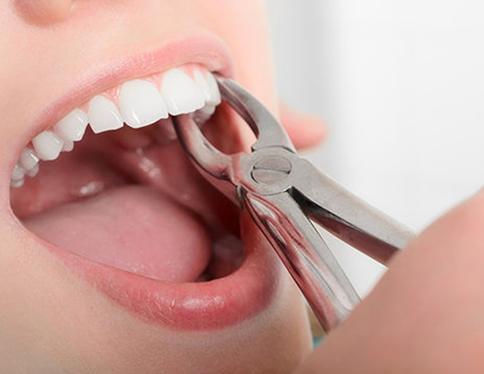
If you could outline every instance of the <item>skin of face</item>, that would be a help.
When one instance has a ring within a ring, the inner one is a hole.
[[[296,288],[281,266],[281,280],[274,300],[263,312],[241,323],[215,331],[179,331],[146,322],[115,304],[69,269],[28,233],[16,219],[10,209],[8,182],[0,186],[0,272],[2,279],[0,286],[0,371],[12,373],[216,373],[279,373],[290,372],[311,352],[310,333],[304,304]],[[92,72],[96,67],[129,55],[148,50],[171,38],[191,33],[208,32],[223,40],[234,62],[233,70],[236,78],[275,113],[278,109],[273,86],[272,68],[262,1],[246,1],[242,7],[240,1],[192,0],[162,1],[156,0],[4,1],[0,13],[0,56],[0,110],[2,117],[0,144],[0,177],[7,181],[17,157],[15,153],[32,134],[34,123],[46,107],[70,91],[78,80]],[[323,134],[309,118],[307,130],[294,140],[299,144],[308,145]],[[247,219],[243,217],[249,246],[268,245]],[[294,130],[297,116],[291,115],[287,123]]]
[[[65,266],[27,233],[10,212],[8,182],[0,186],[0,275],[0,371],[10,373],[171,373],[272,373],[292,372],[307,357],[299,368],[301,373],[484,373],[482,350],[484,345],[483,310],[484,216],[484,191],[452,211],[427,229],[401,254],[394,259],[382,281],[341,326],[331,333],[316,351],[310,355],[310,337],[304,305],[298,292],[284,271],[274,302],[259,315],[240,324],[217,331],[175,331],[145,322],[114,304]],[[0,12],[0,109],[2,116],[0,143],[0,177],[7,182],[18,149],[31,132],[33,124],[45,107],[72,89],[72,85],[95,66],[153,47],[164,40],[186,33],[202,31],[216,34],[227,45],[234,62],[234,75],[276,114],[279,108],[273,87],[272,69],[262,2],[258,1],[210,0],[188,1],[123,0],[117,1],[5,0]],[[312,145],[323,136],[322,126],[312,118],[298,115],[281,106],[280,117],[298,146]],[[247,234],[246,245],[261,246],[265,241],[243,216]]]

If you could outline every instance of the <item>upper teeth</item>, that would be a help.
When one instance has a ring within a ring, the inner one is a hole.
[[[173,115],[178,115],[180,114],[194,111],[203,107],[205,103],[204,96],[202,92],[202,88],[197,85],[193,80],[180,69],[173,69],[165,74],[162,80],[161,93],[167,105],[168,112]]]
[[[84,105],[73,110],[51,128],[40,133],[32,139],[32,147],[25,147],[11,175],[11,186],[16,187],[23,186],[25,175],[32,176],[37,174],[39,166],[39,160],[55,160],[62,151],[67,152],[72,150],[75,142],[80,141],[83,137],[88,123],[94,133],[98,133],[121,128],[124,123],[133,128],[140,128],[154,123],[171,115],[190,113],[197,111],[197,118],[207,119],[213,113],[215,106],[220,103],[220,95],[216,81],[213,75],[205,69],[198,66],[186,66],[179,68],[173,68],[160,75],[144,79],[136,79],[125,82],[119,87],[111,92],[117,92],[117,95],[101,94],[95,96]]]
[[[133,128],[137,128],[142,127],[157,121],[160,119],[168,117],[168,112],[164,101],[156,86],[150,82],[142,80],[133,80],[123,84],[120,91],[119,102],[122,116],[127,125]]]

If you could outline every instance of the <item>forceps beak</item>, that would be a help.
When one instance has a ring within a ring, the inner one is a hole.
[[[215,148],[204,135],[195,121],[190,115],[175,116],[173,120],[176,133],[185,151],[196,165],[199,172],[233,202],[238,204],[240,199],[237,190],[240,183],[236,169],[237,161],[244,154],[228,155]],[[295,148],[285,132],[267,109],[244,89],[231,80],[216,76],[222,99],[243,118],[257,137],[256,142],[250,146],[253,151],[269,147],[281,147],[295,153]]]
[[[177,136],[183,148],[199,171],[211,184],[215,186],[227,197],[234,203],[238,204],[237,186],[234,180],[233,164],[232,157],[223,153],[213,146],[204,135],[197,124],[190,115],[183,115],[174,118],[173,122]]]

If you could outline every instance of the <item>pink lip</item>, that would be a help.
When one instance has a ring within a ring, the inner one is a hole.
[[[172,67],[178,66],[189,63],[201,64],[211,71],[216,71],[225,76],[232,76],[232,61],[226,47],[220,39],[211,34],[204,33],[199,35],[192,35],[164,42],[160,47],[154,50],[144,51],[121,60],[97,64],[101,67],[95,67],[92,72],[74,82],[72,90],[55,102],[47,106],[34,123],[36,124],[26,136],[26,141],[45,129],[53,125],[75,107],[85,102],[95,95],[116,86],[122,82],[131,79],[147,76],[167,70]]]
[[[228,276],[208,282],[169,284],[147,278],[85,259],[59,248],[50,247],[67,265],[85,277],[88,281],[114,301],[145,320],[165,326],[181,330],[215,330],[236,324],[252,317],[264,310],[272,301],[278,287],[280,276],[280,266],[273,252],[265,246],[249,244],[246,248],[246,259],[239,269]]]
[[[88,260],[45,242],[41,240],[43,245],[60,258],[66,264],[114,301],[136,315],[150,322],[182,330],[210,330],[223,328],[243,321],[258,314],[271,303],[279,285],[281,267],[274,253],[265,246],[252,242],[246,245],[246,259],[238,270],[226,277],[208,282],[172,284],[161,282]],[[185,38],[165,43],[158,50],[142,53],[111,65],[105,65],[74,85],[75,89],[48,107],[36,122],[37,126],[31,131],[30,137],[54,123],[74,107],[96,94],[112,87],[125,80],[161,72],[175,66],[187,63],[198,63],[227,76],[231,76],[232,69],[231,61],[223,44],[216,37],[204,35]]]

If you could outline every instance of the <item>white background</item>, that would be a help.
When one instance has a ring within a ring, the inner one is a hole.
[[[361,197],[418,231],[455,204],[477,191],[484,183],[484,2],[476,0],[304,0],[267,0],[280,95],[289,104],[322,116],[329,123],[329,137],[325,145],[307,154],[319,167]],[[361,293],[367,292],[382,271],[380,266],[338,243],[333,243],[333,249]]]

